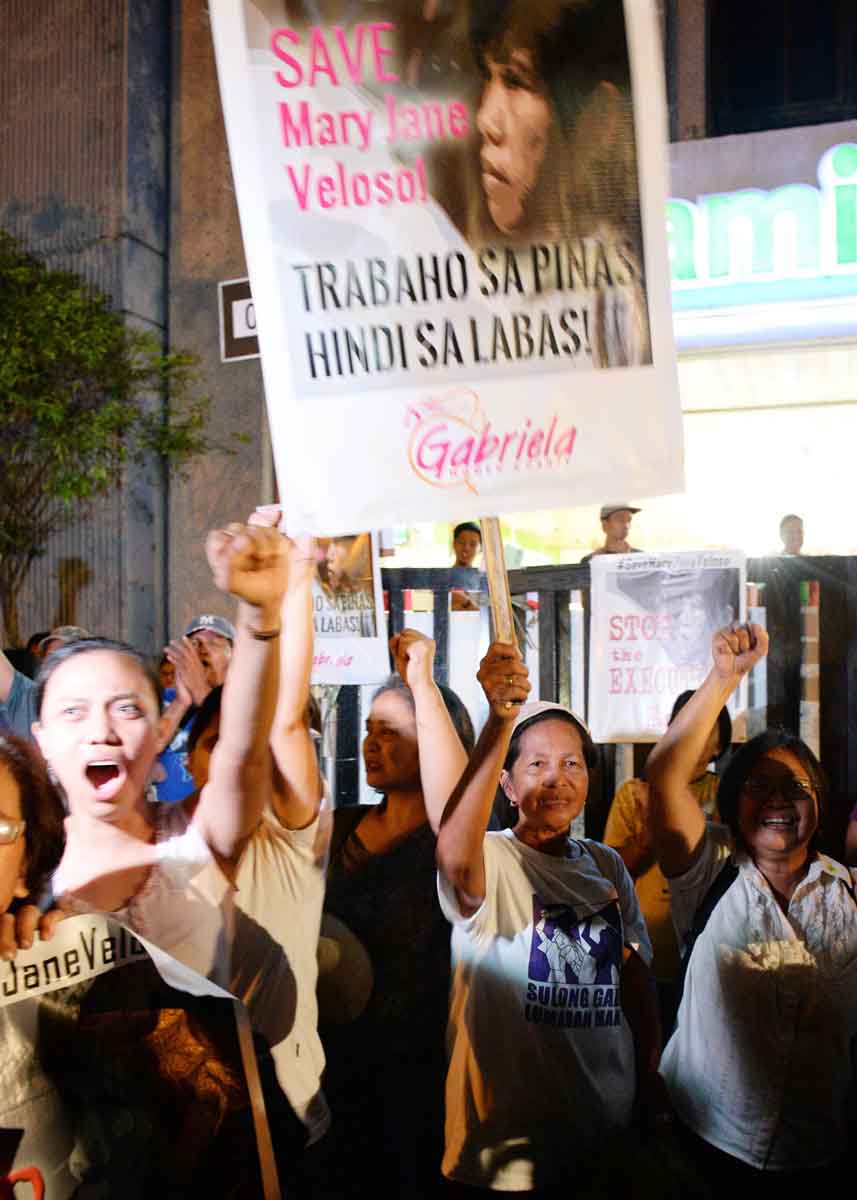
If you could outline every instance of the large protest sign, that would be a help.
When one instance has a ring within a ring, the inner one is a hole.
[[[220,87],[258,325],[267,400],[280,488],[290,528],[333,534],[390,523],[584,503],[604,499],[619,478],[627,495],[663,494],[683,487],[681,431],[672,339],[665,226],[665,111],[660,46],[653,0],[551,0],[543,5],[479,0],[420,4],[400,0],[210,0]]]
[[[365,532],[318,539],[318,563],[313,585],[314,650],[312,681],[319,684],[344,684],[381,682],[390,672],[377,541],[375,534]]]
[[[682,691],[697,688],[711,668],[711,638],[718,629],[736,620],[745,620],[745,556],[738,551],[688,552],[663,555],[601,555],[591,559],[591,605],[588,715],[593,737],[598,742],[655,742],[666,728],[673,702]],[[746,710],[746,680],[730,701],[732,717]]]
[[[165,984],[138,938],[100,914],[65,919],[49,942],[39,942],[0,967],[0,1189],[17,1180],[48,1200],[65,1200],[73,1196],[214,1196],[252,1198],[280,1195],[267,1182],[261,1156],[271,1145],[259,1139],[259,1112],[266,1117],[254,1060],[250,1071],[242,1036],[243,1010],[227,997],[185,994]]]

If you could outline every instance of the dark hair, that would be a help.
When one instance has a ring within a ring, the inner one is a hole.
[[[445,706],[460,740],[468,756],[472,753],[475,743],[475,735],[473,725],[465,704],[453,690],[442,684],[437,684]],[[373,693],[372,702],[386,692],[394,692],[403,696],[411,709],[415,711],[415,702],[411,690],[399,675],[392,675]]]
[[[37,650],[41,642],[47,638],[48,638],[51,632],[50,630],[44,630],[34,634],[27,640],[26,649],[29,653],[34,655],[35,650]]]
[[[814,849],[820,837],[827,809],[827,783],[822,769],[815,755],[802,739],[783,729],[771,729],[763,732],[735,749],[719,783],[717,802],[721,818],[729,828],[736,843],[741,840],[738,820],[740,794],[758,761],[775,750],[782,749],[793,753],[806,772],[816,795],[818,810],[818,826],[810,842],[810,848]]]
[[[732,737],[732,722],[728,710],[725,705],[720,711],[717,720],[718,727],[719,747],[717,754],[713,756],[712,761],[720,761],[730,749]],[[694,690],[688,690],[679,694],[674,702],[669,719],[668,724],[672,724],[675,718],[695,693]]]
[[[585,764],[591,772],[598,764],[598,753],[587,728],[569,711],[562,709],[549,709],[534,715],[520,724],[515,730],[512,736],[504,763],[504,769],[510,772],[520,753],[520,744],[523,733],[539,722],[550,719],[564,720],[576,728],[580,736]]]
[[[535,4],[530,0],[474,0],[470,23],[470,42],[477,66],[484,74],[487,57],[497,58],[509,40],[515,38],[533,50],[537,72],[541,76],[564,131],[572,129],[584,101],[600,81],[607,80],[627,90],[630,84],[628,56],[622,0],[556,0],[549,4]]]
[[[51,653],[49,657],[43,661],[36,676],[34,694],[36,711],[40,716],[47,686],[53,674],[66,661],[83,653],[105,651],[120,654],[130,659],[139,666],[150,685],[160,710],[162,693],[157,673],[148,657],[126,643],[106,638],[94,637],[67,642]]]
[[[8,732],[0,731],[0,761],[7,767],[19,790],[22,817],[26,822],[25,838],[26,854],[25,883],[31,895],[37,897],[61,859],[64,842],[64,810],[61,800],[49,781],[44,765],[30,744]]]
[[[799,521],[803,525],[803,518],[796,514],[790,513],[784,516],[780,521],[779,530],[781,535],[787,523],[793,521]]]
[[[453,532],[453,542],[457,539],[460,534],[466,532],[471,532],[476,534],[479,538],[481,544],[481,529],[475,522],[466,521],[455,525]]]
[[[219,717],[221,711],[223,687],[219,685],[211,690],[195,714],[191,723],[186,744],[186,753],[190,755],[215,717]],[[311,694],[306,707],[306,716],[309,727],[320,733],[322,729],[321,711],[317,701]]]
[[[212,689],[199,707],[191,723],[186,746],[187,756],[191,754],[202,736],[215,717],[220,715],[223,689],[221,684]]]

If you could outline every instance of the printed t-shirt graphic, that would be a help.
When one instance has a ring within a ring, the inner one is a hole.
[[[620,1024],[619,977],[622,959],[622,925],[618,902],[612,901],[596,912],[580,919],[572,905],[546,905],[535,892],[533,898],[533,920],[525,1010],[527,1021],[549,1024],[560,1023],[583,1027]]]

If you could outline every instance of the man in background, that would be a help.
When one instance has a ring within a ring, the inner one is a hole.
[[[473,522],[462,522],[454,527],[452,546],[454,557],[454,563],[450,571],[450,585],[455,589],[452,593],[451,606],[453,611],[477,611],[479,606],[467,593],[469,591],[478,592],[480,585],[480,572],[473,564],[482,547],[480,526]]]
[[[804,538],[804,528],[802,518],[795,514],[787,514],[780,522],[779,530],[782,543],[782,554],[792,556],[801,555]]]
[[[164,725],[161,732],[159,762],[163,776],[155,784],[158,800],[174,804],[193,792],[195,786],[188,765],[188,741],[191,725],[199,709],[213,689],[223,684],[231,659],[236,632],[231,622],[217,614],[201,614],[189,623],[182,638],[171,641],[164,651],[165,661],[172,664],[175,672],[175,686],[164,690]]]
[[[32,739],[31,728],[37,717],[35,702],[35,682],[14,667],[4,653],[0,652],[0,723],[4,723],[14,733],[24,739]],[[89,638],[92,634],[78,626],[59,626],[44,637],[37,647],[38,663],[67,642]]]
[[[625,502],[602,505],[600,511],[600,518],[605,537],[603,545],[581,559],[581,562],[587,562],[594,556],[604,554],[617,554],[640,553],[641,551],[631,546],[628,541],[632,519],[641,509]]]

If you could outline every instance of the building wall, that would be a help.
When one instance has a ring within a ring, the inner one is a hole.
[[[257,504],[273,499],[270,458],[264,421],[264,398],[259,361],[220,364],[217,284],[221,281],[247,276],[219,97],[210,28],[204,0],[182,0],[175,34],[169,312],[170,342],[198,354],[203,364],[202,386],[212,399],[210,431],[215,440],[233,449],[232,455],[213,454],[193,464],[185,480],[170,485],[167,577],[169,591],[168,624],[171,635],[178,633],[191,617],[202,611],[230,612],[231,606],[213,587],[202,548],[205,531],[245,517]],[[250,443],[242,446],[231,439],[235,431],[249,435]]]
[[[93,286],[107,293],[128,318],[164,334],[165,306],[167,96],[169,83],[169,0],[44,0],[36,6],[23,0],[6,0],[0,9],[0,198],[0,223],[53,266],[78,272]],[[52,539],[32,570],[20,602],[20,623],[27,632],[70,620],[150,647],[161,635],[161,485],[130,472],[121,491],[100,502]]]

